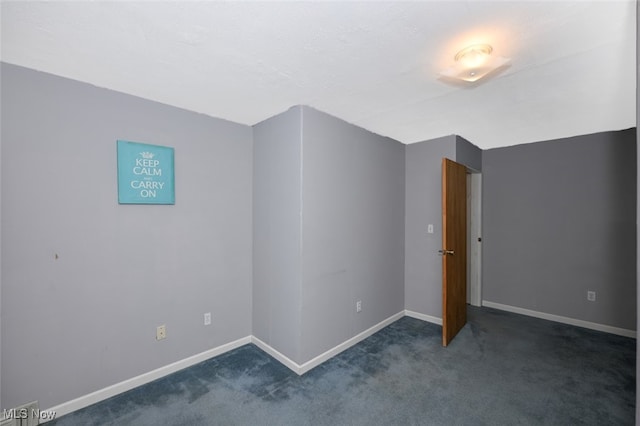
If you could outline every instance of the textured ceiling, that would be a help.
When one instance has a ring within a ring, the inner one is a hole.
[[[306,104],[387,137],[410,143],[456,133],[484,149],[636,126],[636,35],[636,1],[473,1],[345,2],[1,2],[1,60],[252,126],[297,104]],[[508,68],[475,85],[454,85],[439,78],[438,72],[452,65],[455,52],[474,42],[490,43],[496,55],[512,58]]]

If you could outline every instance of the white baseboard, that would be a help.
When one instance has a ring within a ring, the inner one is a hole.
[[[262,350],[299,375],[303,373],[300,372],[300,365],[283,354],[275,349],[271,346],[255,336],[251,336],[251,342],[257,346]]]
[[[300,365],[290,359],[261,340],[253,336],[248,336],[203,352],[151,371],[66,402],[42,411],[51,411],[56,413],[56,418],[81,409],[173,373],[229,351],[249,343],[253,343],[267,353],[289,368],[297,374],[301,375],[325,361],[361,341],[383,328],[401,318],[406,313],[402,311],[386,319],[322,354]]]
[[[118,383],[53,407],[45,411],[52,411],[56,413],[56,418],[104,400],[175,372],[194,365],[211,358],[219,355],[246,344],[251,343],[251,335],[217,347],[192,356]]]
[[[404,310],[395,314],[355,336],[302,364],[297,363],[275,349],[255,336],[248,336],[192,356],[80,397],[45,410],[55,412],[57,417],[73,412],[173,373],[229,351],[249,343],[254,344],[297,374],[301,375],[363,340],[402,317],[407,316],[442,326],[442,319],[440,318],[408,310]],[[518,307],[482,300],[482,306],[586,328],[632,338],[636,338],[636,331],[540,312]]]
[[[366,330],[318,356],[300,365],[300,374],[303,374],[343,351],[365,339],[385,327],[396,321],[404,316],[404,310],[391,316]]]
[[[256,337],[252,335],[252,342],[264,351],[286,366],[300,376],[305,373],[345,350],[370,336],[390,324],[404,316],[406,312],[402,311],[395,314],[355,336],[302,364],[298,364],[269,345]]]
[[[557,322],[581,327],[609,333],[632,338],[636,338],[638,333],[634,330],[625,329],[601,324],[562,316],[540,312],[518,307],[498,303],[484,300],[482,302],[482,306],[515,313],[538,318]]]
[[[418,319],[424,321],[439,325],[442,325],[442,318],[440,318],[420,313],[408,310],[405,310],[404,313],[407,316]]]

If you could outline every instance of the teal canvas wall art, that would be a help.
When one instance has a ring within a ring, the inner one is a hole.
[[[174,173],[174,148],[119,140],[118,140],[117,145],[118,173],[118,200],[120,204],[175,204]]]

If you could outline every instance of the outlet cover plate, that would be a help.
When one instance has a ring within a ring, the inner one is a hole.
[[[162,325],[157,327],[156,338],[157,340],[161,340],[166,338],[166,326],[164,325]]]

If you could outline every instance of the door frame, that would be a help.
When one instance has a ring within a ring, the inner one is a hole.
[[[482,306],[482,219],[482,174],[467,167],[469,172],[467,185],[469,200],[467,213],[469,226],[468,231],[468,265],[467,269],[468,273],[468,287],[469,291],[468,298],[469,303],[473,306]]]

